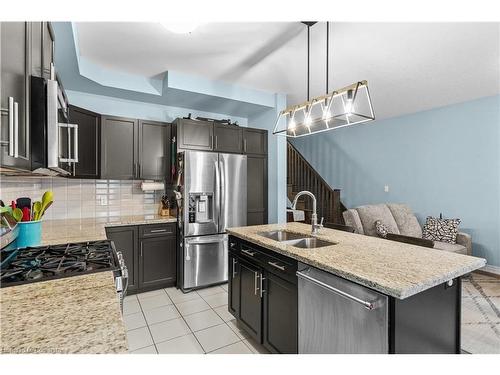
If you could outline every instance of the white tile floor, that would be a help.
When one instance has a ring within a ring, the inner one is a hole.
[[[248,337],[246,333],[239,328],[233,316],[227,310],[227,284],[203,289],[185,294],[175,288],[162,289],[135,295],[127,296],[124,302],[124,316],[130,353],[139,354],[201,354],[205,353],[216,354],[236,354],[269,353],[265,348]]]

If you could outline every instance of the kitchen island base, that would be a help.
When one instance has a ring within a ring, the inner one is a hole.
[[[243,329],[253,338],[274,353],[359,353],[404,354],[432,353],[449,354],[460,353],[461,282],[459,277],[403,299],[396,298],[329,273],[234,236],[229,237],[229,269],[228,308]]]

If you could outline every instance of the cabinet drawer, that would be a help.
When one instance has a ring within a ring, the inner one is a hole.
[[[176,228],[175,223],[170,223],[166,224],[157,224],[141,225],[139,228],[139,233],[141,238],[155,237],[160,236],[170,236],[175,235]]]

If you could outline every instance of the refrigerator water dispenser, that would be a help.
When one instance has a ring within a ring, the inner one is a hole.
[[[189,193],[189,223],[202,223],[213,222],[213,193]]]

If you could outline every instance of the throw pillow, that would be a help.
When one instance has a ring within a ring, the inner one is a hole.
[[[379,237],[386,238],[389,231],[386,225],[381,222],[381,220],[376,220],[374,224],[376,232]]]
[[[423,238],[435,241],[447,242],[455,245],[458,232],[458,227],[461,221],[460,219],[441,219],[428,216],[426,220],[423,230]]]

